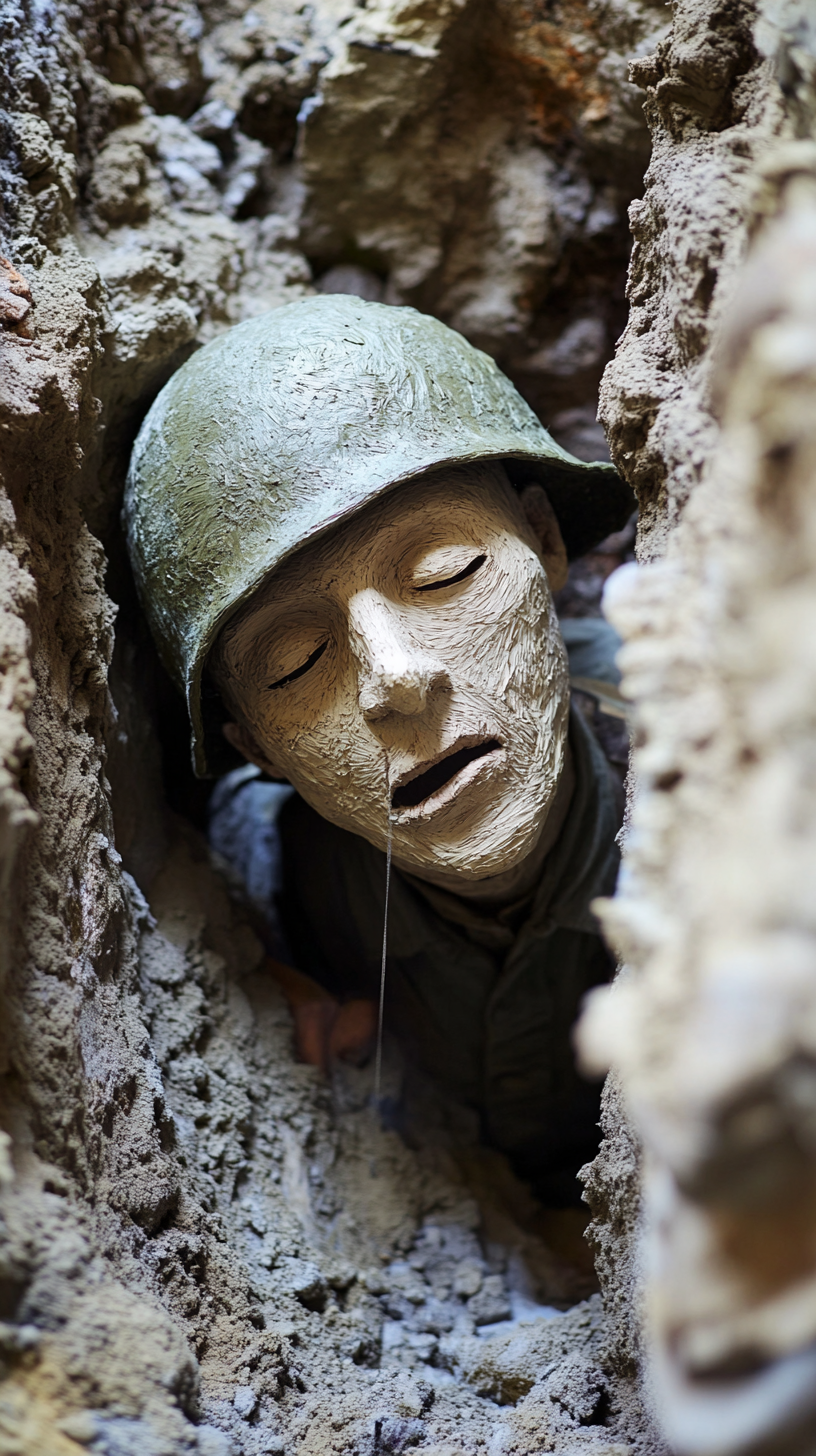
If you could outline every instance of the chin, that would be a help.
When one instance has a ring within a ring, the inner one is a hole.
[[[438,873],[455,876],[467,881],[478,881],[496,877],[514,869],[532,853],[540,839],[552,798],[550,793],[545,808],[526,805],[527,813],[520,816],[517,802],[493,810],[487,821],[475,826],[471,832],[458,835],[455,841],[434,838],[418,844],[407,836],[396,834],[394,838],[394,854],[397,862],[418,875]]]

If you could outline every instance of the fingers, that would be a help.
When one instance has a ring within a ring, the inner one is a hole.
[[[328,1048],[330,1062],[341,1059],[361,1066],[371,1055],[376,1037],[377,1023],[377,1005],[368,999],[355,999],[344,1004],[339,1010],[329,1035]]]
[[[289,966],[267,956],[267,968],[285,995],[294,1019],[296,1054],[301,1061],[320,1068],[326,1075],[338,1059],[362,1066],[372,1053],[377,1030],[377,1007],[375,1002],[361,998],[350,1000],[342,1005],[313,979]]]
[[[317,1067],[327,1075],[331,1066],[330,1038],[339,1014],[338,1003],[331,998],[320,1000],[309,1000],[297,1005],[291,1005],[295,1026],[295,1038],[296,1054],[300,1060]]]
[[[341,1007],[332,999],[327,998],[321,1001],[311,1000],[292,1007],[295,1024],[296,1054],[303,1062],[319,1067],[326,1075],[339,1059],[356,1065],[363,1065],[371,1055],[376,1035],[377,1009],[374,1002],[362,999],[351,1001]]]

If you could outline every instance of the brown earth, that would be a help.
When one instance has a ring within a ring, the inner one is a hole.
[[[644,0],[440,0],[440,4],[244,3],[64,4],[56,11],[10,2],[1,20],[6,99],[0,304],[2,367],[2,698],[0,702],[0,874],[2,878],[2,1212],[0,1452],[153,1456],[423,1451],[438,1456],[660,1452],[643,1396],[636,1293],[638,1152],[610,1086],[606,1144],[587,1181],[603,1305],[521,1187],[423,1087],[407,1087],[415,1115],[408,1140],[373,1117],[368,1070],[342,1070],[330,1084],[294,1061],[290,1017],[263,969],[261,945],[206,850],[205,793],[187,768],[183,717],[145,636],[126,565],[117,515],[130,443],[155,392],[197,345],[232,323],[321,286],[412,304],[441,316],[495,355],[561,441],[587,459],[606,449],[595,416],[600,375],[627,324],[603,397],[613,456],[641,492],[643,552],[659,554],[717,441],[708,399],[712,333],[747,245],[750,182],[762,153],[807,100],[780,85],[745,5],[681,0],[671,34],[667,10]],[[484,1339],[475,1330],[524,1298],[562,1310]],[[641,192],[650,145],[639,86],[655,143],[644,200],[634,203],[629,323],[623,293],[630,245],[625,208]],[[392,1093],[409,1078],[392,1047],[386,1069]]]

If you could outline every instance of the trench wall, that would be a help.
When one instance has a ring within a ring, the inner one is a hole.
[[[605,449],[595,418],[600,373],[627,325],[604,385],[604,416],[614,457],[641,494],[641,556],[680,559],[696,584],[682,613],[666,586],[639,587],[614,610],[632,644],[626,682],[637,705],[639,799],[629,849],[635,879],[608,926],[637,978],[631,1006],[652,1006],[654,921],[690,852],[689,803],[705,796],[732,823],[719,752],[733,753],[734,702],[712,717],[707,747],[673,702],[691,690],[708,705],[724,669],[708,639],[707,583],[722,560],[748,562],[731,548],[712,384],[713,330],[729,308],[756,219],[789,208],[778,163],[757,213],[756,176],[781,141],[810,134],[809,33],[742,6],[663,5],[575,0],[554,7],[469,3],[434,5],[115,5],[5,8],[2,319],[2,888],[2,1395],[0,1441],[9,1452],[282,1453],[397,1451],[659,1451],[663,1447],[642,1388],[638,1140],[661,1173],[678,1167],[649,1119],[660,1096],[674,1107],[689,1070],[667,1059],[662,1091],[623,1013],[599,1012],[585,1033],[588,1058],[618,1064],[625,1104],[609,1089],[606,1144],[588,1183],[605,1314],[532,1232],[521,1189],[443,1127],[414,1148],[370,1120],[365,1073],[350,1072],[329,1088],[293,1060],[288,1015],[263,975],[261,945],[205,853],[201,797],[184,766],[178,717],[139,621],[121,547],[117,515],[128,449],[146,407],[173,368],[216,330],[318,286],[340,287],[433,311],[494,354],[566,446],[592,459]],[[530,1333],[479,1340],[470,1300],[508,1301],[520,1267],[537,1299],[576,1307]],[[777,586],[744,467],[729,488],[772,604]],[[699,994],[679,963],[665,972],[679,1011],[648,1013],[655,1028],[692,1016]],[[724,361],[720,388],[744,435],[739,368]],[[744,628],[750,679],[770,670],[751,647],[768,628],[752,618]],[[673,946],[718,924],[694,910]],[[739,833],[720,852],[742,866],[752,840]],[[412,1338],[383,1359],[383,1343],[413,1322]],[[642,193],[635,205],[627,316],[628,202]],[[693,1136],[717,1122],[703,1094]],[[807,538],[789,514],[774,541]],[[688,871],[682,889],[694,907],[701,882]],[[702,1288],[706,1273],[691,1261],[688,1288]]]

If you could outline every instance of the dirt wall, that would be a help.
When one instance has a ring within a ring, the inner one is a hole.
[[[326,1083],[294,1061],[288,1014],[262,971],[262,946],[206,854],[201,791],[188,775],[179,715],[140,623],[122,549],[117,517],[127,453],[145,408],[174,367],[214,331],[319,286],[432,310],[495,354],[561,441],[588,459],[605,449],[595,417],[598,380],[626,317],[627,203],[640,193],[651,144],[638,89],[625,78],[633,56],[655,145],[644,203],[635,203],[630,321],[606,387],[605,413],[615,457],[642,493],[642,552],[659,555],[690,497],[698,495],[720,431],[709,403],[712,332],[747,244],[752,175],[777,136],[811,125],[798,31],[785,74],[748,8],[679,5],[672,34],[665,7],[625,1],[347,5],[6,6],[2,36],[6,89],[0,349],[3,353],[2,679],[3,1087],[0,1451],[155,1456],[424,1450],[431,1453],[656,1452],[663,1448],[643,1396],[635,1293],[639,1262],[637,1145],[609,1091],[607,1144],[588,1181],[605,1308],[537,1223],[522,1188],[416,1088],[417,1123],[407,1140],[372,1117],[365,1069]],[[637,881],[636,904],[652,907],[676,849],[668,842]],[[486,1340],[476,1332],[512,1310],[566,1311]],[[594,1057],[618,1060],[629,1106],[636,1076],[604,1020]],[[660,814],[667,791],[642,758],[643,814]],[[658,627],[661,662],[671,641],[699,644],[667,607]],[[649,678],[637,696],[641,736],[664,692]],[[726,525],[704,551],[690,535],[687,559],[720,561]],[[395,1091],[406,1076],[392,1048],[386,1072]]]
[[[201,794],[186,766],[181,715],[151,652],[126,568],[117,518],[129,445],[151,397],[192,348],[231,323],[324,284],[430,308],[494,351],[579,453],[604,451],[594,416],[598,378],[624,314],[625,208],[649,147],[637,93],[624,79],[625,54],[661,30],[663,13],[649,8],[568,6],[556,16],[474,3],[444,7],[277,6],[6,9],[3,23],[6,78],[4,389],[4,940],[3,1385],[0,1448],[28,1453],[335,1452],[561,1449],[565,1441],[596,1453],[654,1448],[629,1369],[618,1362],[590,1279],[552,1251],[523,1187],[416,1090],[421,1116],[407,1141],[372,1116],[368,1072],[347,1071],[330,1085],[294,1061],[289,1015],[262,970],[262,947],[207,858]],[[476,1331],[518,1309],[547,1307],[553,1318],[485,1341]],[[393,1093],[405,1080],[393,1048],[386,1069]]]
[[[813,1444],[812,1050],[813,924],[810,904],[812,723],[809,682],[813,439],[814,153],[816,34],[808,7],[679,5],[672,38],[633,68],[644,89],[655,143],[643,199],[634,204],[629,324],[604,382],[603,409],[613,453],[639,487],[641,567],[627,567],[610,585],[606,610],[623,635],[624,690],[635,702],[633,788],[624,878],[602,919],[627,968],[612,992],[597,998],[583,1025],[583,1045],[592,1065],[614,1064],[629,1116],[644,1144],[644,1221],[638,1244],[644,1274],[648,1367],[662,1428],[680,1451],[806,1451]]]

